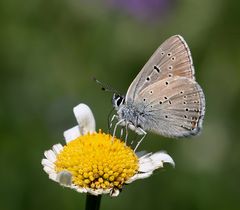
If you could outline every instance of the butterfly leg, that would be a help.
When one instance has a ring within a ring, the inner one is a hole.
[[[147,132],[140,128],[139,128],[142,133],[143,133],[143,137],[139,140],[135,148],[134,149],[134,153],[138,147],[145,137],[147,133]]]
[[[128,134],[129,133],[128,130],[128,122],[126,122],[125,131],[125,146],[127,144]]]
[[[123,119],[119,121],[115,124],[115,125],[113,133],[112,137],[113,136],[112,140],[113,139],[116,133],[116,130],[119,125],[125,120]]]
[[[120,139],[122,139],[123,133],[123,128],[121,128],[120,133]]]
[[[114,114],[111,119],[109,125],[109,131],[110,131],[113,125],[113,121],[117,118],[117,115]]]

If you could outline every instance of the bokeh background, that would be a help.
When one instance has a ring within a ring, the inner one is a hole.
[[[240,141],[239,137],[240,101],[240,52],[239,1],[209,0],[194,1],[190,0],[104,0],[100,1],[62,0],[40,0],[12,1],[0,0],[0,7],[0,90],[1,94],[0,105],[0,136],[0,163],[1,169],[0,210],[35,209],[66,209],[70,210],[84,209],[85,195],[63,188],[48,179],[40,163],[44,151],[59,142],[64,143],[62,132],[76,124],[71,108],[83,101],[91,107],[95,115],[98,128],[107,129],[107,116],[111,109],[111,93],[104,92],[90,79],[94,76],[123,93],[127,90],[128,86],[156,48],[171,35],[180,34],[185,38],[191,49],[195,66],[197,79],[205,92],[207,105],[203,133],[199,136],[191,139],[173,140],[150,134],[141,145],[140,149],[151,151],[166,150],[176,162],[176,169],[168,168],[143,181],[138,181],[125,188],[120,196],[112,199],[106,196],[102,200],[102,209],[128,209],[203,210],[236,210],[240,209],[239,199],[240,193]]]

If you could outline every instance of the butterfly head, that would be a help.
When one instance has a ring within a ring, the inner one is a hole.
[[[115,109],[118,110],[120,106],[121,107],[125,102],[125,97],[116,93],[113,94],[112,102]]]

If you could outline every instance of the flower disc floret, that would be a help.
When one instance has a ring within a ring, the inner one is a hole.
[[[105,189],[116,188],[121,189],[124,183],[137,173],[139,167],[138,164],[138,158],[134,152],[130,147],[126,146],[124,142],[100,131],[101,132],[96,133],[88,134],[81,136],[74,140],[68,143],[58,155],[55,164],[55,169],[57,173],[63,171],[69,171],[72,175],[72,180],[73,184],[82,188],[101,189]]]

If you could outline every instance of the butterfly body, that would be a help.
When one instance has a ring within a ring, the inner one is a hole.
[[[120,119],[124,119],[129,123],[135,126],[136,127],[143,128],[141,129],[145,130],[146,121],[146,117],[148,114],[146,111],[143,103],[138,104],[138,106],[134,106],[134,102],[133,104],[130,100],[129,102],[120,106],[117,112]],[[148,117],[150,117],[149,115]]]
[[[171,37],[160,46],[139,73],[130,86],[125,97],[115,95],[113,99],[114,105],[118,115],[118,119],[122,121],[121,125],[126,125],[133,130],[140,130],[153,132],[168,137],[181,137],[198,134],[201,129],[205,110],[205,100],[203,92],[201,88],[195,80],[193,66],[190,51],[186,43],[182,37],[178,35]]]

